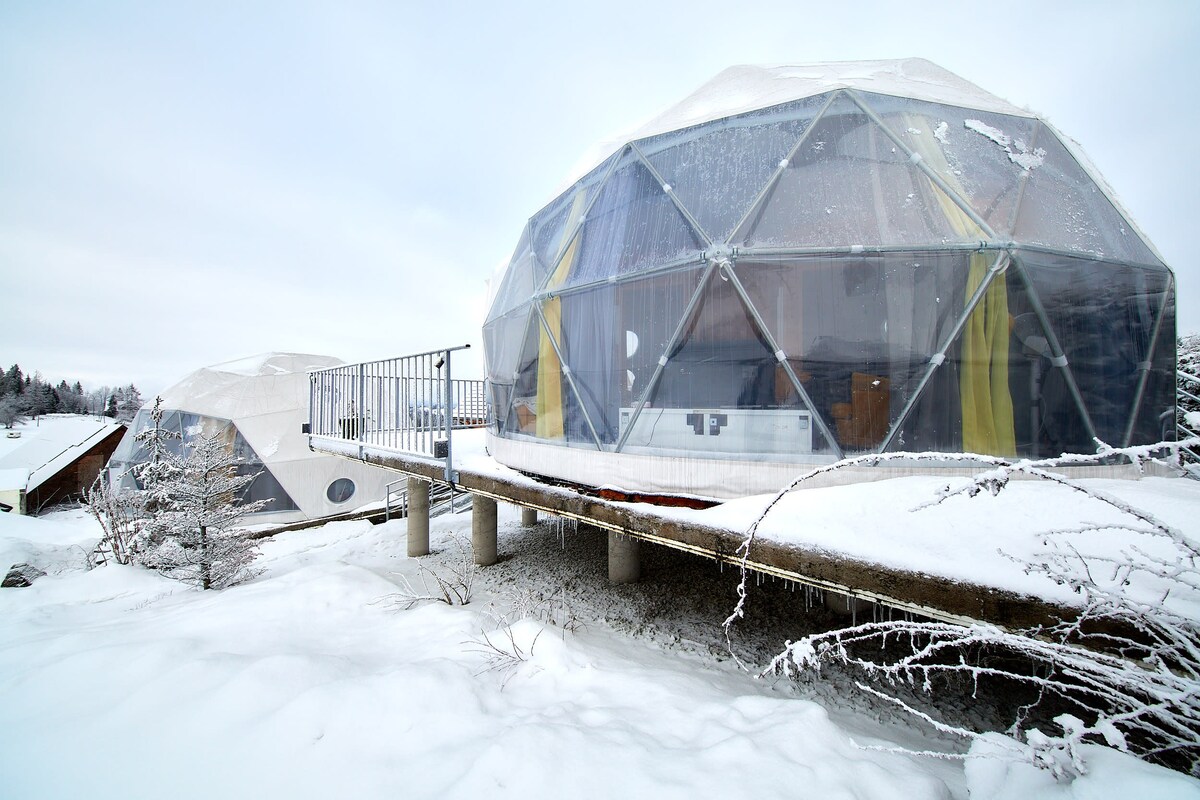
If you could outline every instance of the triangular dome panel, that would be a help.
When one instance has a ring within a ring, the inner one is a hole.
[[[569,245],[579,223],[609,173],[612,163],[620,158],[621,154],[616,154],[587,174],[534,216],[528,227],[532,231],[530,246],[534,256],[534,273],[539,285],[545,280],[548,274],[556,268],[560,257]]]
[[[507,313],[530,300],[535,292],[538,281],[533,253],[529,243],[531,239],[528,226],[509,264],[502,277],[500,286],[492,302],[487,321],[490,321]]]
[[[1133,421],[1130,430],[1129,444],[1150,443],[1175,440],[1178,436],[1176,425],[1177,384],[1175,299],[1173,286],[1164,292],[1161,304],[1161,319],[1158,323],[1158,335],[1153,344],[1153,351],[1145,366],[1148,370],[1139,406],[1134,412]]]
[[[622,430],[631,425],[626,448],[650,447],[709,453],[741,453],[757,458],[805,456],[830,449],[811,412],[794,391],[766,338],[759,332],[752,315],[731,283],[713,273],[704,287],[702,300],[687,324],[684,335],[669,354],[657,384],[650,388],[647,405],[636,421],[622,419]]]
[[[1023,252],[1021,263],[1036,291],[1068,363],[1098,437],[1109,446],[1121,446],[1133,411],[1141,372],[1150,356],[1151,341],[1167,284],[1167,273],[1108,264],[1100,265],[1090,260]],[[1018,336],[1024,328],[1026,318],[1017,314],[1013,327]],[[1085,442],[1082,452],[1094,451],[1095,443]]]
[[[730,118],[702,127],[656,137],[638,144],[658,172],[674,189],[676,195],[713,241],[724,242],[751,207],[758,195],[801,137],[829,96],[820,95],[796,102]]]
[[[538,389],[539,353],[539,342],[543,333],[539,319],[531,307],[522,330],[518,331],[515,325],[506,332],[514,351],[518,354],[508,381],[493,381],[494,413],[500,430],[507,435],[532,435],[536,433],[536,410]]]
[[[1161,265],[1160,261],[1143,241],[1135,228],[1123,217],[1110,200],[1047,126],[1040,124],[1028,178],[1013,230],[1013,238],[1023,244],[1035,244],[1066,251],[1150,265]]]
[[[562,262],[546,286],[576,286],[632,273],[645,268],[691,258],[698,260],[704,245],[701,239],[672,200],[667,187],[662,186],[639,159],[630,154],[607,181],[589,212],[577,240],[570,244]]]
[[[987,237],[922,171],[848,95],[842,93],[815,122],[759,212],[733,240],[747,248],[848,247],[859,246],[909,246],[978,241]]]
[[[1029,173],[1025,166],[1036,162],[1036,137],[1039,124],[1035,118],[1009,115],[863,92],[860,96],[875,111],[896,137],[920,157],[1000,237],[1011,238],[1019,198]]]
[[[737,273],[750,298],[815,406],[845,453],[878,450],[916,392],[931,358],[948,336],[961,311],[967,273],[968,254],[918,255],[900,253],[851,259],[818,258],[758,263],[738,262]],[[793,386],[782,385],[783,398],[795,394]]]
[[[506,314],[488,321],[483,327],[484,341],[489,353],[488,366],[488,377],[495,382],[512,383],[516,375],[526,328],[529,324],[532,306],[528,305],[513,310]]]

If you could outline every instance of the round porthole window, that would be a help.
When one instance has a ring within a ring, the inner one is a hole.
[[[327,489],[327,498],[334,503],[343,503],[349,500],[353,496],[356,487],[353,481],[347,478],[339,478],[332,482]]]

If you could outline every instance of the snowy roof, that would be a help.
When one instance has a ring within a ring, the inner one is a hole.
[[[16,473],[9,470],[28,470],[27,490],[33,490],[122,426],[110,419],[79,415],[52,414],[42,416],[35,420],[16,424],[12,430],[21,434],[16,438],[0,437],[0,473],[4,474],[5,483],[11,481]],[[3,488],[20,488],[7,485]]]
[[[17,467],[13,468],[0,469],[0,491],[17,490],[21,490],[25,488],[27,484],[29,475],[29,469],[22,467]]]

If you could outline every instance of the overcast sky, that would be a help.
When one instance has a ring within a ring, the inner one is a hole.
[[[136,382],[148,397],[199,366],[270,350],[322,353],[357,362],[470,342],[477,362],[488,277],[514,248],[525,220],[546,201],[592,144],[638,125],[732,64],[924,57],[1021,106],[1037,111],[1082,145],[1178,276],[1180,333],[1200,331],[1200,273],[1184,243],[1200,226],[1199,2],[802,2],[476,2],[71,2],[0,0],[0,362],[93,385]]]

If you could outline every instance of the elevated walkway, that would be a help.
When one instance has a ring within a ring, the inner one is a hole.
[[[745,565],[754,572],[901,611],[948,622],[965,623],[984,621],[1012,628],[1029,626],[1075,616],[1071,607],[1024,593],[851,558],[816,547],[804,547],[759,537],[752,546]],[[740,565],[744,532],[708,524],[656,505],[615,501],[577,487],[549,485],[500,465],[483,453],[483,430],[456,433],[453,469],[456,488],[478,499],[507,502],[531,511],[575,520],[610,532],[610,577],[637,575],[628,562],[637,556],[622,541],[628,539],[674,548],[729,564]],[[446,485],[447,466],[444,460],[367,445],[357,441],[311,435],[309,444],[314,450],[359,460],[395,471],[421,482]],[[490,534],[495,548],[494,506]]]

